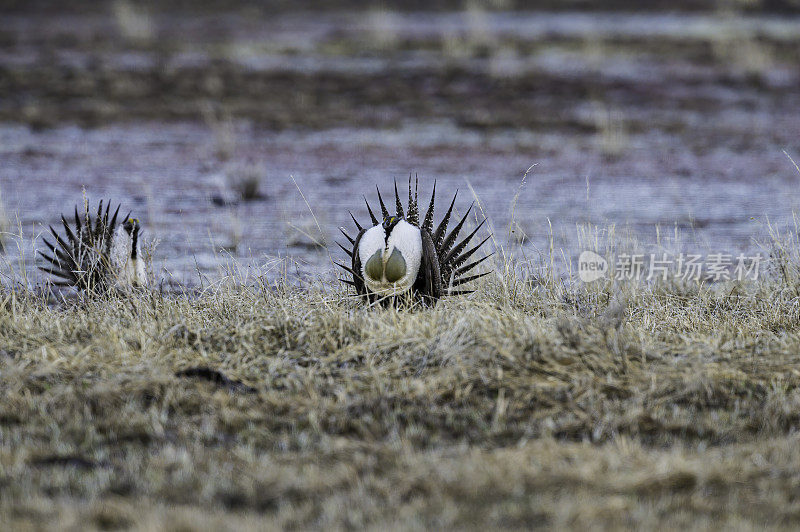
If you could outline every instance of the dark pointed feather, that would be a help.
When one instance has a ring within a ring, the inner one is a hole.
[[[418,195],[418,177],[415,182],[414,192],[412,198],[411,173],[409,176],[408,199],[408,210],[407,221],[413,225],[419,226],[419,218]]]
[[[60,261],[54,257],[46,254],[46,253],[40,250],[37,250],[37,253],[45,259],[51,263],[58,266]]]
[[[454,296],[467,295],[471,294],[475,292],[475,290],[451,290],[447,292],[449,296]]]
[[[482,258],[464,266],[457,269],[454,274],[454,278],[458,278],[462,276],[495,254],[493,253],[488,255],[487,255]]]
[[[432,234],[433,228],[433,222],[434,210],[436,191],[436,180],[434,180],[433,189],[429,206],[428,207],[423,224],[422,225],[422,229]]]
[[[457,268],[464,264],[468,259],[490,239],[493,235],[489,235],[482,241],[472,248],[466,251],[454,259],[451,264],[451,266]],[[491,253],[489,256],[493,255],[495,253]]]
[[[65,251],[60,248],[57,248],[52,244],[45,238],[42,238],[45,244],[57,258],[57,260],[65,262],[73,262],[70,257],[69,252],[65,253]]]
[[[43,239],[42,239],[45,245],[54,253],[56,252],[56,249],[53,244],[50,243],[47,239],[43,237]]]
[[[359,273],[359,275],[352,275],[352,279],[355,284],[356,293],[363,295],[367,295],[367,291],[364,280],[360,274],[362,269],[359,251],[360,242],[365,232],[361,231],[356,237],[353,246],[353,253],[350,261],[352,270]]]
[[[348,211],[350,215],[358,230],[359,231],[363,231],[363,228],[359,223],[352,213],[353,212]]]
[[[467,260],[490,239],[494,236],[490,233],[482,240],[471,248],[465,251],[459,255],[452,259],[451,265],[458,266],[462,264]]]
[[[74,273],[67,271],[48,267],[44,266],[37,266],[40,270],[55,276],[70,280],[74,280],[76,277]]]
[[[105,252],[106,256],[110,256],[111,254],[112,243],[118,215],[121,205],[118,204],[117,208],[114,213],[110,221],[106,224],[105,247]],[[139,234],[139,238],[142,239],[142,232],[140,229]]]
[[[63,215],[61,215],[61,219],[63,227],[64,227],[67,238],[73,245],[77,243],[78,239],[70,227]]]
[[[364,195],[364,200],[368,210],[373,226],[379,224],[378,220],[375,216],[365,196]]]
[[[350,286],[356,287],[356,283],[353,281],[345,279],[339,278],[338,280]]]
[[[93,235],[92,242],[96,242],[100,238],[101,230],[103,229],[102,220],[102,214],[103,200],[100,200],[98,208],[97,216],[95,220],[95,227],[92,233]]]
[[[382,215],[384,219],[389,217],[389,212],[383,200],[380,191],[376,184],[376,188],[378,195],[379,202],[381,207]]]
[[[108,224],[109,216],[111,201],[109,200],[106,205],[106,209],[104,214],[103,217],[103,223],[104,229],[106,229]]]
[[[474,205],[474,201],[470,206],[467,211],[459,222],[452,230],[447,236],[439,249],[439,253],[443,254],[449,251],[450,248],[453,244],[463,226],[467,219]]]
[[[84,214],[83,218],[84,222],[84,228],[87,234],[91,234],[92,228],[92,222],[87,203],[84,206]]]
[[[456,257],[463,251],[470,241],[485,223],[487,221],[484,219],[475,229],[451,249],[447,254],[442,261],[445,264],[449,264],[453,261],[454,257]]]
[[[42,271],[47,273],[53,276],[68,280],[73,284],[77,281],[77,277],[73,271],[67,270],[55,267],[44,265],[38,265],[37,268]]]
[[[334,262],[335,265],[354,275],[357,275],[353,268],[337,262]]]
[[[440,261],[434,245],[433,239],[429,232],[421,230],[422,250],[423,250],[421,263],[419,272],[414,284],[414,289],[422,296],[423,300],[436,301],[443,295],[444,287]]]
[[[340,232],[347,238],[350,243],[354,245],[355,243],[355,239],[351,237],[346,233],[344,229],[340,227]]]
[[[53,228],[52,226],[48,226],[53,236],[58,244],[65,252],[69,253],[70,249],[68,245],[58,234]]]
[[[401,200],[400,199],[398,192],[396,179],[395,178],[394,184],[394,188],[396,200],[396,215],[401,218],[405,216]]]
[[[65,262],[70,262],[70,261],[59,258],[58,254],[54,255],[49,255],[40,250],[37,250],[40,256],[52,264],[56,268],[69,271],[64,265]]]
[[[121,205],[122,204],[118,204],[117,208],[114,213],[110,223],[109,226],[110,230],[114,231],[113,230],[116,226],[118,215]]]
[[[478,279],[487,275],[492,272],[485,272],[477,274],[466,277],[455,278],[452,282],[453,287],[461,285],[472,281]]]
[[[77,205],[76,204],[74,214],[76,231],[79,235],[81,233],[81,229],[82,227],[80,219],[78,213]]]
[[[51,225],[49,228],[52,235],[55,240],[55,244],[52,244],[56,253],[66,253],[66,256],[69,256],[70,250],[69,246],[54,230]]]
[[[348,256],[352,258],[353,251],[346,248],[340,243],[337,241],[336,243]]]
[[[456,199],[457,198],[458,190],[457,190],[446,213],[444,217],[437,227],[433,235],[437,251],[441,250],[441,245],[445,237],[445,235]]]

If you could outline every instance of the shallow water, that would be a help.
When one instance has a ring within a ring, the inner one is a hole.
[[[331,276],[331,258],[343,257],[334,243],[340,226],[350,227],[348,208],[365,220],[362,193],[374,200],[375,183],[388,195],[395,177],[403,186],[410,172],[419,175],[424,198],[436,178],[441,208],[457,187],[462,211],[475,196],[494,229],[497,243],[535,260],[549,248],[551,231],[556,250],[573,259],[582,248],[578,226],[592,223],[604,231],[614,225],[616,241],[629,232],[649,250],[658,241],[667,248],[711,252],[754,252],[766,234],[765,219],[778,226],[789,225],[799,201],[799,173],[783,151],[800,161],[800,76],[795,59],[800,51],[800,20],[791,18],[718,18],[705,15],[448,14],[408,15],[343,13],[312,18],[294,13],[258,24],[229,16],[213,28],[206,17],[156,18],[160,39],[146,46],[120,43],[108,16],[76,19],[74,26],[54,26],[47,16],[18,16],[6,32],[0,65],[11,76],[0,105],[0,189],[8,218],[20,233],[30,282],[41,282],[32,254],[45,227],[82,200],[83,189],[92,202],[111,197],[140,217],[149,237],[158,240],[155,259],[158,277],[190,284],[213,281],[230,261],[261,267],[268,275]],[[729,60],[718,50],[709,56],[710,43],[746,34],[763,40],[760,67],[742,56]],[[261,200],[239,202],[228,177],[246,173],[261,175]],[[4,261],[19,271],[19,237],[11,237]],[[203,119],[203,107],[222,108],[222,126]],[[63,33],[94,36],[86,41],[65,39]],[[133,84],[114,88],[108,77]],[[441,42],[456,39],[456,53]],[[205,78],[218,74],[223,88]],[[231,157],[219,157],[226,145]]]
[[[384,193],[391,196],[392,176],[397,176],[404,187],[409,170],[421,175],[423,195],[427,195],[434,176],[441,195],[462,189],[459,206],[463,211],[474,193],[494,227],[499,243],[506,243],[513,198],[519,192],[514,215],[519,228],[529,236],[527,255],[549,248],[549,219],[556,245],[571,256],[580,250],[576,224],[591,224],[629,230],[644,243],[654,243],[658,225],[662,236],[672,237],[677,225],[684,248],[714,251],[753,251],[753,236],[765,236],[764,217],[779,225],[787,224],[799,199],[796,173],[782,153],[772,153],[773,176],[753,175],[751,154],[716,154],[684,160],[645,150],[636,161],[591,164],[567,143],[549,158],[527,155],[524,148],[503,149],[504,135],[461,134],[451,126],[412,126],[396,131],[333,130],[328,132],[279,134],[261,131],[243,133],[242,149],[247,160],[265,161],[264,199],[216,207],[213,197],[235,198],[226,185],[225,169],[215,162],[213,136],[197,124],[136,124],[85,131],[71,126],[35,134],[20,126],[2,129],[5,163],[0,171],[6,206],[12,219],[21,226],[28,247],[46,224],[56,224],[60,211],[70,211],[86,188],[89,199],[114,198],[141,218],[149,238],[159,239],[155,263],[169,272],[168,277],[186,283],[199,282],[198,271],[214,277],[231,256],[248,264],[273,264],[272,274],[282,274],[274,259],[282,257],[299,261],[289,269],[306,275],[331,269],[329,254],[313,240],[328,244],[334,257],[342,256],[333,243],[339,226],[352,227],[346,210],[351,209],[364,221],[363,192],[374,202],[373,183],[379,183]],[[708,174],[696,179],[680,174],[684,164]],[[446,140],[433,147],[423,139],[437,131]],[[583,161],[578,172],[567,164],[570,159]],[[9,245],[8,260],[15,264],[15,245]],[[524,184],[520,184],[527,167],[535,163]]]

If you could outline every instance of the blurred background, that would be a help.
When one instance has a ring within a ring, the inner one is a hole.
[[[552,244],[571,258],[596,235],[598,241],[632,236],[653,246],[667,246],[676,233],[681,247],[719,252],[752,251],[769,223],[789,226],[800,196],[800,172],[789,159],[800,161],[800,0],[557,1],[467,0],[392,2],[231,1],[75,2],[5,0],[0,8],[0,214],[5,263],[31,273],[29,283],[41,282],[32,254],[44,230],[77,203],[111,198],[140,217],[150,238],[158,241],[154,262],[160,278],[190,284],[211,280],[225,263],[259,267],[269,275],[314,276],[332,271],[331,257],[342,258],[334,243],[339,226],[352,227],[347,210],[365,219],[362,193],[373,199],[375,183],[388,195],[395,177],[404,184],[412,172],[426,197],[435,177],[443,197],[461,188],[461,210],[476,195],[502,246],[518,246],[534,263]]]

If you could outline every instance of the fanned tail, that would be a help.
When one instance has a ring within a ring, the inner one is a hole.
[[[53,284],[61,286],[71,286],[84,290],[103,289],[111,282],[110,267],[110,256],[112,241],[120,207],[119,204],[112,215],[110,201],[105,203],[101,200],[98,205],[96,216],[91,215],[87,204],[82,219],[76,205],[74,211],[73,220],[69,221],[61,214],[60,219],[63,230],[63,236],[54,227],[48,226],[54,243],[43,237],[44,245],[51,253],[39,250],[38,255],[45,261],[37,267],[54,277]]]

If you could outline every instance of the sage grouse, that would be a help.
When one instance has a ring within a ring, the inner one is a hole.
[[[38,251],[47,263],[38,267],[53,276],[55,285],[75,287],[82,290],[101,291],[113,287],[145,286],[147,282],[144,262],[141,257],[140,240],[140,224],[138,219],[130,218],[130,212],[118,225],[119,204],[114,212],[110,213],[110,201],[104,208],[101,200],[94,219],[86,205],[82,218],[76,205],[73,222],[69,222],[62,214],[61,219],[64,231],[63,237],[51,226],[49,227],[54,243],[44,239],[44,244],[50,252]]]
[[[396,214],[390,215],[378,188],[378,197],[382,219],[377,218],[368,201],[364,198],[372,225],[363,227],[350,212],[357,229],[356,237],[351,237],[344,229],[340,229],[352,246],[352,250],[338,244],[352,260],[350,266],[339,264],[352,278],[340,280],[355,288],[356,292],[368,302],[399,303],[403,296],[411,296],[410,301],[433,306],[442,296],[472,293],[461,286],[490,272],[466,275],[491,255],[485,256],[468,264],[467,262],[491,236],[467,250],[471,240],[485,223],[485,219],[470,233],[458,242],[459,235],[472,209],[474,202],[455,226],[448,233],[448,227],[458,192],[454,196],[443,218],[435,228],[433,219],[436,191],[435,181],[428,209],[421,223],[418,201],[418,180],[413,189],[409,178],[408,206],[404,209],[395,183]]]

